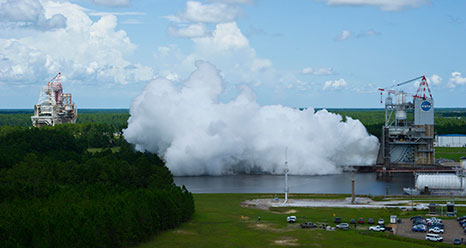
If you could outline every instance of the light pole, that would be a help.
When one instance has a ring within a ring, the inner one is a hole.
[[[354,168],[352,168],[352,197],[351,204],[354,204],[355,202],[355,185],[354,172]]]
[[[283,205],[286,205],[288,198],[288,190],[289,192],[288,183],[288,174],[289,170],[287,164],[287,148],[286,146],[285,153],[285,166],[284,170],[285,176],[285,189],[284,187],[285,195],[285,199]]]

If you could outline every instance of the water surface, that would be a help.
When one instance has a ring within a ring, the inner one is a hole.
[[[207,176],[185,177],[174,177],[176,185],[184,185],[193,193],[284,193],[284,175],[233,175],[231,176]],[[351,180],[352,176],[350,172],[346,172],[341,174],[318,176],[288,176],[289,193],[351,193]],[[388,189],[388,194],[403,194],[403,187],[413,187],[414,183],[414,179],[413,174],[398,174],[394,176],[389,181],[377,180],[376,173],[354,173],[355,183],[355,190],[357,194],[366,194],[379,195],[386,194]]]

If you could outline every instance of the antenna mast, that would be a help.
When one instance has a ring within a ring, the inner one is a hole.
[[[284,190],[285,192],[285,199],[283,205],[286,205],[288,198],[288,190],[289,192],[288,183],[288,173],[289,171],[287,163],[287,151],[288,147],[286,147],[285,152],[285,167],[284,171],[285,175],[285,186]]]

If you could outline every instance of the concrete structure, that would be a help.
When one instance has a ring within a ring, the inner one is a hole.
[[[42,87],[38,103],[34,107],[34,114],[31,118],[33,127],[40,127],[49,125],[52,126],[63,123],[75,123],[77,118],[77,108],[72,101],[72,95],[69,93],[63,93],[63,90],[61,80],[61,73],[58,73],[47,85]]]
[[[449,134],[445,135],[437,135],[435,138],[435,146],[440,147],[466,147],[466,135],[462,134]]]
[[[434,164],[434,147],[433,143],[434,137],[434,102],[427,83],[425,76],[423,76],[383,89],[378,89],[388,93],[385,102],[385,123],[383,127],[382,138],[377,164],[386,169],[413,167],[423,167]],[[391,89],[395,86],[399,86],[420,79],[422,79],[417,92],[413,97],[413,102],[406,101],[406,93],[402,91],[398,91]]]

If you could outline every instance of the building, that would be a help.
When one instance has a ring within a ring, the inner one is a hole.
[[[63,93],[63,89],[61,81],[61,73],[58,73],[47,85],[42,87],[38,103],[34,107],[34,114],[31,118],[33,127],[52,126],[64,123],[75,123],[77,119],[77,107],[72,101],[72,95],[69,93]]]
[[[382,129],[382,139],[377,162],[378,165],[384,168],[411,167],[420,167],[434,164],[434,103],[425,75],[417,78],[398,84],[388,88],[379,90],[388,92],[385,102],[385,123]],[[407,93],[391,89],[395,86],[399,86],[420,79],[422,80],[412,102],[408,102],[406,98]]]
[[[466,135],[462,134],[449,134],[445,135],[437,135],[435,138],[435,146],[440,147],[466,147]]]

